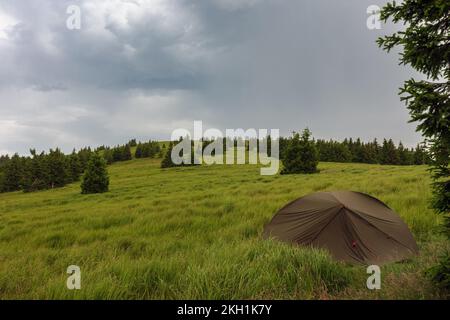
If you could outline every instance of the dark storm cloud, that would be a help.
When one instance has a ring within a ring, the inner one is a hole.
[[[139,138],[168,138],[172,130],[181,126],[191,126],[193,120],[203,120],[206,125],[222,128],[280,128],[283,134],[309,126],[317,137],[334,138],[359,136],[365,139],[391,137],[411,145],[420,140],[412,124],[407,125],[408,115],[397,95],[398,88],[404,80],[414,75],[408,68],[397,66],[397,56],[384,54],[374,43],[378,36],[392,31],[393,26],[383,26],[382,30],[368,30],[366,26],[366,8],[371,4],[383,5],[384,1],[326,1],[226,0],[194,1],[180,0],[128,1],[112,0],[12,1],[0,0],[0,99],[0,152],[25,151],[30,147],[44,148],[61,146],[66,150],[88,144],[115,144],[135,136]],[[82,30],[66,29],[66,7],[71,4],[79,4],[82,10]]]

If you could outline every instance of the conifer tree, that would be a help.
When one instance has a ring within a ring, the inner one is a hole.
[[[172,154],[173,147],[173,143],[172,140],[169,144],[169,145],[163,159],[161,163],[161,168],[167,168],[174,167],[175,165],[172,160],[171,154]]]
[[[408,165],[412,163],[412,158],[409,149],[404,147],[402,143],[403,142],[400,142],[397,151],[398,149],[399,163],[401,165]]]
[[[445,218],[445,233],[450,239],[450,127],[449,123],[450,105],[450,0],[435,0],[431,1],[419,0],[405,0],[399,3],[394,2],[386,4],[381,13],[381,17],[385,22],[390,18],[396,23],[401,22],[407,29],[378,39],[378,45],[388,52],[395,47],[401,47],[400,60],[401,64],[409,65],[426,76],[425,80],[408,79],[400,91],[401,99],[405,102],[410,113],[412,122],[418,122],[417,128],[428,140],[430,146],[433,186],[433,207],[437,213],[443,214]],[[432,278],[445,289],[450,290],[450,253],[447,252],[439,267],[435,268]]]
[[[399,159],[397,150],[396,149],[395,145],[391,139],[388,140],[384,139],[383,142],[380,153],[380,163],[382,164],[391,165],[395,165],[399,163]]]
[[[362,140],[358,137],[356,141],[353,146],[353,161],[359,163],[365,162],[364,156],[363,153],[363,147],[361,141]]]
[[[156,141],[152,141],[151,143],[153,147],[153,153],[152,157],[157,157],[161,151],[161,148],[158,142]]]
[[[7,192],[4,189],[4,174],[3,170],[0,170],[0,193]]]
[[[380,147],[377,139],[375,138],[372,143],[372,158],[373,162],[371,163],[380,163]]]
[[[122,155],[121,160],[123,161],[127,161],[132,159],[132,157],[131,148],[129,144],[127,144],[123,147],[122,148]]]
[[[122,161],[122,152],[121,147],[117,145],[117,146],[112,149],[113,162],[117,162]]]
[[[425,153],[422,147],[418,144],[417,145],[414,152],[414,156],[413,160],[415,165],[421,165],[426,163],[425,160]]]
[[[81,171],[83,172],[86,170],[88,162],[92,153],[91,148],[89,147],[85,148],[84,148],[79,151],[78,154],[80,160],[81,166]]]
[[[318,172],[317,166],[318,164],[318,153],[314,141],[311,140],[311,133],[309,129],[305,129],[303,132],[301,138],[298,133],[294,133],[293,137],[289,143],[287,147],[285,156],[283,162],[284,167],[281,173],[284,174],[307,173],[314,173]]]
[[[51,149],[47,157],[48,171],[49,169],[48,175],[50,188],[62,187],[70,181],[69,174],[69,168],[67,160],[65,155],[58,149],[53,150]]]
[[[112,164],[114,161],[113,156],[113,152],[110,147],[106,147],[103,152],[103,156],[105,160],[108,165]]]
[[[137,146],[137,142],[136,139],[131,139],[128,144],[132,147],[136,147]]]
[[[29,192],[33,191],[32,188],[33,180],[34,182],[33,168],[32,164],[33,160],[29,158],[25,158],[22,164],[22,174],[20,182],[20,189],[21,189],[25,192]]]
[[[289,144],[289,138],[281,137],[280,136],[279,143],[279,147],[280,159],[284,159],[286,153],[287,147]],[[257,151],[259,151],[258,148]]]
[[[84,194],[103,193],[109,191],[109,178],[106,166],[106,162],[102,156],[97,153],[93,153],[88,163],[87,168],[83,176],[81,187],[81,193]]]
[[[151,153],[150,147],[148,143],[144,143],[143,146],[142,152],[142,156],[143,158],[147,158],[150,157]]]
[[[164,143],[163,145],[160,149],[157,155],[157,157],[162,159],[163,158],[164,158],[166,151],[166,146]]]
[[[1,155],[0,158],[0,170],[10,159],[8,155]]]
[[[142,143],[138,143],[138,144],[135,151],[135,158],[142,158],[143,152],[143,147]]]
[[[22,177],[21,186],[24,192],[32,192],[49,188],[50,179],[49,176],[49,170],[47,164],[47,156],[43,151],[39,156],[33,148],[30,152],[32,154],[32,158],[27,160],[23,162],[24,168],[24,172]]]
[[[81,163],[78,154],[77,154],[74,149],[72,153],[69,157],[69,170],[70,180],[73,181],[79,181],[80,177],[82,173],[81,168]],[[106,152],[106,150],[103,151]]]
[[[22,180],[23,174],[23,169],[22,160],[17,153],[7,163],[4,168],[3,181],[3,186],[2,188],[4,192],[18,191],[22,188],[20,184]]]

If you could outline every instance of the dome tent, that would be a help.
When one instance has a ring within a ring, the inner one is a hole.
[[[418,253],[417,245],[407,226],[397,214],[381,201],[371,196],[359,192],[345,191],[336,191],[332,192],[319,192],[302,197],[291,202],[278,211],[271,221],[264,227],[264,238],[273,237],[282,241],[327,249],[335,259],[352,263],[367,264],[376,264],[380,265],[384,263],[403,260]]]

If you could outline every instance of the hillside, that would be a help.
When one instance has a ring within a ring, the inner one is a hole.
[[[72,184],[63,188],[27,194],[21,192],[0,194],[0,299],[27,298],[152,299],[156,298],[211,299],[284,298],[288,299],[379,298],[441,298],[427,282],[422,272],[437,261],[437,251],[448,245],[436,230],[440,220],[428,207],[430,181],[426,166],[387,166],[360,164],[320,163],[320,173],[315,175],[261,176],[257,167],[250,165],[206,166],[162,170],[157,159],[142,159],[118,163],[108,167],[111,179],[110,192],[97,195],[81,195],[79,184]],[[262,228],[279,208],[289,201],[310,192],[341,189],[362,191],[379,198],[399,213],[412,230],[421,250],[421,255],[410,261],[382,266],[382,291],[368,291],[366,287],[366,268],[333,262],[323,251],[294,247],[261,238]],[[82,274],[82,290],[71,291],[66,289],[67,267],[74,264],[80,266]]]

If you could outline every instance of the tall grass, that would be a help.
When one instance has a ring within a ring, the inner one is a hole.
[[[143,159],[110,165],[111,184],[109,193],[94,195],[81,195],[79,183],[64,188],[29,194],[15,193],[0,195],[0,298],[89,299],[245,299],[264,298],[285,299],[380,298],[435,298],[440,296],[427,282],[422,271],[436,261],[437,253],[449,245],[437,232],[440,219],[427,207],[430,193],[428,173],[424,166],[408,167],[322,163],[319,174],[311,175],[260,176],[258,167],[250,165],[206,166],[185,168],[159,169],[159,160]],[[262,229],[277,210],[287,202],[311,192],[341,189],[365,192],[378,197],[399,213],[411,229],[421,248],[421,255],[411,261],[383,266],[382,290],[374,292],[365,289],[366,269],[333,261],[325,251],[296,247],[261,238]],[[82,273],[82,289],[74,291],[66,289],[67,267],[73,264],[80,266]]]

